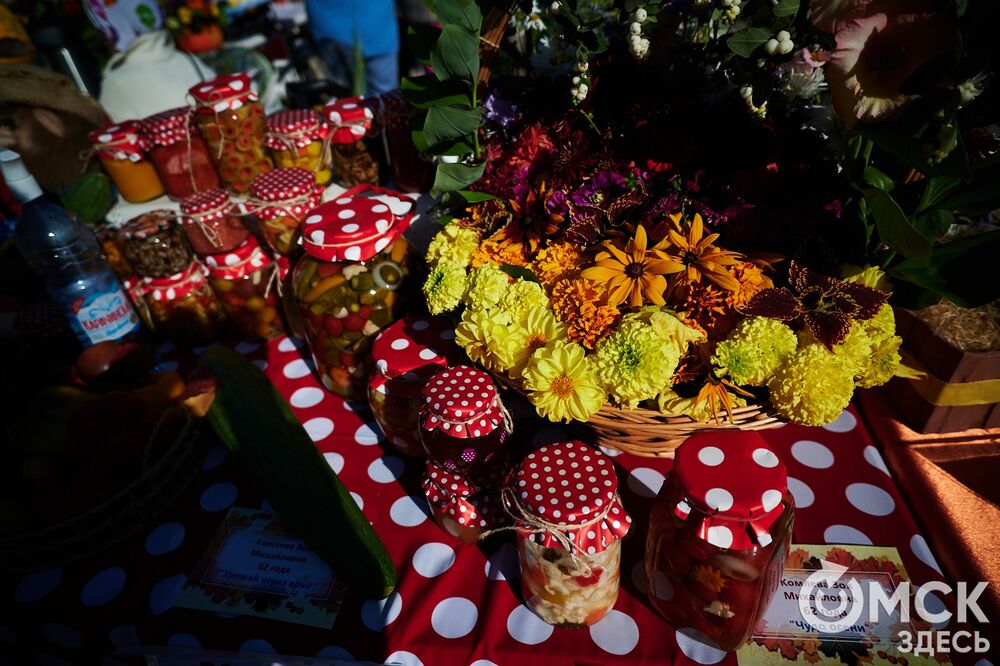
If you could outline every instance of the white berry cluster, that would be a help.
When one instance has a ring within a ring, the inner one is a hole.
[[[642,27],[648,16],[647,10],[640,6],[634,9],[629,16],[630,21],[629,26],[629,33],[627,39],[630,53],[638,60],[645,60],[649,54],[650,43],[649,39],[643,36]]]
[[[766,117],[767,111],[767,103],[766,99],[760,106],[755,105],[753,101],[753,87],[750,85],[745,85],[740,88],[740,95],[743,99],[749,111],[755,115],[762,119]]]
[[[725,17],[731,22],[735,21],[741,12],[741,0],[721,0],[721,4],[725,11]]]
[[[794,48],[794,44],[788,31],[783,30],[777,33],[776,37],[769,39],[765,44],[765,50],[768,55],[786,55],[792,52]]]
[[[585,101],[590,89],[589,64],[586,60],[576,62],[574,66],[575,73],[571,80],[573,85],[570,90],[572,99],[575,105]]]

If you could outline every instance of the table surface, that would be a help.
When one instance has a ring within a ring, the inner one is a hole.
[[[641,561],[647,512],[671,462],[608,452],[614,456],[623,502],[637,525],[623,543],[622,592],[612,613],[589,629],[555,629],[535,617],[519,600],[517,556],[510,536],[498,535],[480,545],[462,545],[434,524],[420,490],[421,461],[401,457],[386,443],[365,404],[347,402],[322,389],[291,339],[283,338],[264,345],[244,343],[236,347],[266,371],[380,535],[400,573],[397,591],[386,600],[364,600],[349,594],[331,631],[257,618],[173,608],[175,598],[230,506],[261,507],[263,502],[222,448],[210,449],[198,476],[178,502],[146,530],[98,557],[59,569],[0,579],[0,604],[9,611],[0,620],[0,656],[16,644],[14,663],[28,663],[27,655],[44,664],[121,663],[108,655],[143,645],[340,658],[406,664],[509,665],[736,664],[735,657],[692,641],[669,626],[647,605]],[[852,407],[824,429],[787,426],[761,433],[786,463],[797,510],[793,542],[895,545],[913,582],[941,579],[939,568],[867,430]],[[534,446],[570,438],[565,429],[537,419],[526,402],[512,401],[516,436]],[[941,600],[929,599],[931,609]]]

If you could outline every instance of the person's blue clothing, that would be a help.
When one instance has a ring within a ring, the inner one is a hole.
[[[365,95],[381,95],[399,87],[399,63],[398,52],[365,58]],[[319,46],[321,55],[334,78],[348,88],[352,88],[354,59],[352,48],[330,40],[324,40]]]
[[[356,39],[361,42],[363,55],[367,59],[372,57],[398,53],[400,45],[399,30],[395,12],[394,0],[306,0],[306,7],[311,31],[317,42],[332,41],[343,47],[353,48]]]

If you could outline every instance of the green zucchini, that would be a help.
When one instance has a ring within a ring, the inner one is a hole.
[[[259,369],[233,350],[216,346],[202,354],[200,364],[219,380],[215,398],[206,418],[249,479],[272,505],[288,528],[303,538],[315,552],[331,565],[339,578],[363,594],[380,598],[388,596],[396,586],[396,571],[382,543],[353,499],[323,457],[281,395]]]

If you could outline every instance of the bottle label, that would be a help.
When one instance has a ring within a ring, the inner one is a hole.
[[[74,327],[81,339],[94,343],[121,338],[139,327],[139,320],[128,298],[121,289],[118,288],[111,292],[99,293],[89,299],[82,297],[71,305]]]

